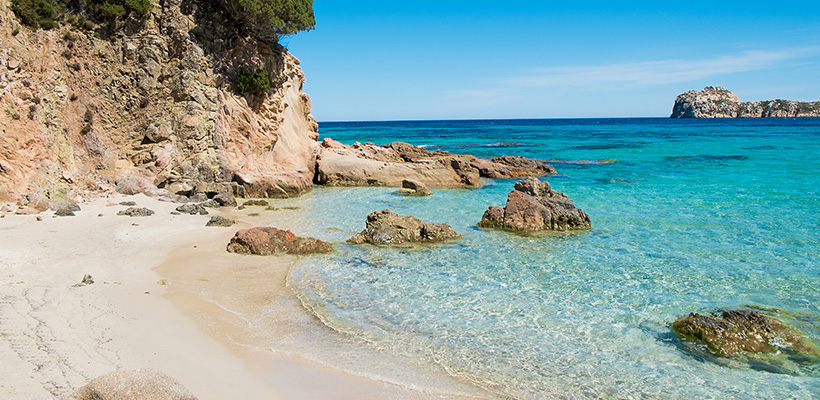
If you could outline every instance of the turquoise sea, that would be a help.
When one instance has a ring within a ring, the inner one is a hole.
[[[560,174],[544,178],[592,217],[592,231],[525,236],[475,227],[488,205],[502,205],[515,180],[490,180],[480,189],[437,190],[426,199],[395,195],[392,188],[317,188],[301,199],[288,200],[302,209],[301,225],[290,227],[297,233],[335,242],[335,251],[329,255],[302,258],[291,267],[287,283],[304,305],[342,345],[312,349],[317,359],[365,375],[414,387],[424,386],[425,372],[446,374],[485,389],[497,398],[560,399],[820,399],[820,359],[784,360],[772,366],[689,353],[670,331],[672,321],[691,312],[704,313],[726,309],[751,308],[788,320],[820,344],[820,119],[679,120],[653,118],[645,119],[513,120],[320,123],[320,134],[347,143],[400,141],[484,157],[519,155],[551,161]],[[384,209],[454,226],[465,238],[451,243],[422,247],[393,247],[343,244],[344,240],[363,228],[366,214]],[[368,350],[363,353],[345,350],[346,346]],[[609,163],[587,163],[591,160],[616,160]]]

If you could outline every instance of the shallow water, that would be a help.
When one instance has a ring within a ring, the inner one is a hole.
[[[509,154],[554,160],[560,174],[547,178],[555,190],[564,192],[592,217],[592,231],[527,236],[475,228],[487,206],[503,204],[515,181],[496,180],[477,190],[438,190],[428,198],[398,196],[389,188],[317,188],[303,198],[287,201],[300,207],[300,224],[294,232],[336,242],[333,254],[300,259],[290,270],[289,284],[309,311],[337,333],[338,339],[387,356],[343,360],[331,349],[313,349],[315,358],[361,374],[414,384],[415,366],[430,366],[502,396],[525,399],[554,398],[674,398],[803,399],[820,397],[820,366],[817,359],[800,364],[784,361],[771,372],[754,365],[687,354],[669,329],[671,322],[684,314],[742,307],[766,307],[765,313],[779,312],[820,342],[820,158],[820,119],[720,120],[602,119],[598,120],[456,121],[321,124],[320,133],[346,143],[402,141],[485,157]],[[367,213],[383,209],[452,225],[464,238],[456,242],[425,247],[356,246],[340,243],[363,228]],[[388,363],[393,355],[413,365],[413,372]],[[618,160],[610,163],[577,163],[581,160]]]

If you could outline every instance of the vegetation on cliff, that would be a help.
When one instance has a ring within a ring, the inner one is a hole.
[[[301,31],[305,31],[313,29],[315,25],[315,20],[312,6],[313,0],[221,0],[225,8],[231,15],[235,19],[243,25],[257,37],[261,39],[274,39],[283,34],[291,34]]]
[[[151,12],[153,5],[152,0],[11,0],[11,8],[23,24],[35,29],[52,29],[64,21],[74,24],[81,17],[81,26],[88,27],[84,22],[84,17],[99,22],[110,22],[131,16],[141,19],[145,17]],[[267,40],[277,40],[279,35],[288,34],[313,29],[315,21],[311,0],[200,0],[204,1],[218,1],[228,14],[257,38]]]

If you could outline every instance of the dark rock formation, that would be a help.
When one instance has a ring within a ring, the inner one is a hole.
[[[820,117],[820,102],[804,102],[780,100],[764,101],[741,102],[739,98],[731,92],[722,87],[714,87],[710,86],[701,91],[691,90],[677,96],[670,118],[731,118],[740,117],[744,118],[767,117]]]
[[[242,206],[246,207],[251,206],[260,206],[267,207],[271,204],[268,201],[264,200],[248,200],[243,203]]]
[[[430,187],[476,187],[482,185],[481,177],[494,178],[518,178],[524,176],[537,176],[556,172],[552,167],[540,161],[517,157],[501,157],[491,160],[480,159],[470,155],[455,154],[439,150],[429,150],[406,143],[398,142],[382,145],[356,143],[350,147],[326,137],[322,144],[322,149],[318,157],[315,183],[333,186],[400,186],[404,180],[412,180]]]
[[[236,223],[234,220],[226,218],[219,216],[212,216],[208,222],[205,225],[211,227],[209,226],[228,227],[233,225]]]
[[[397,193],[409,196],[428,196],[432,194],[432,191],[423,184],[419,182],[412,180],[408,180],[406,179],[402,181],[402,188],[396,191]]]
[[[132,399],[149,400],[197,400],[180,382],[169,376],[155,370],[145,369],[135,370],[118,370],[91,380],[88,384],[80,388],[70,396],[68,400],[128,400]]]
[[[496,228],[527,232],[532,232],[553,230],[560,231],[580,229],[589,229],[591,225],[589,216],[580,209],[575,208],[574,204],[565,194],[552,190],[549,184],[532,177],[515,183],[514,190],[509,193],[505,207],[491,206],[484,214],[478,225],[483,228]]]
[[[188,203],[176,207],[176,211],[183,214],[197,215],[207,215],[209,214],[205,207],[200,204]]]
[[[232,195],[225,193],[219,193],[209,200],[205,202],[201,203],[202,206],[211,208],[215,208],[233,206],[238,205],[235,199]]]
[[[775,353],[786,350],[799,354],[815,357],[820,357],[820,349],[812,345],[799,332],[777,319],[763,315],[755,311],[745,310],[724,311],[719,315],[713,313],[709,315],[704,315],[692,313],[675,321],[672,325],[672,329],[679,337],[698,342],[704,344],[715,355],[733,356],[751,353]]]
[[[324,253],[332,251],[332,245],[314,238],[306,238],[298,237],[288,230],[282,230],[271,227],[255,227],[257,228],[246,229],[238,231],[227,246],[227,251],[242,254],[268,255],[281,254],[290,254],[299,255],[315,253]]]
[[[137,217],[142,217],[154,215],[154,211],[146,208],[131,207],[121,211],[116,214],[122,216]]]
[[[367,243],[378,244],[428,243],[432,243],[461,238],[463,236],[453,231],[450,226],[445,224],[424,222],[413,216],[400,216],[386,209],[381,211],[372,212],[367,217],[365,230],[348,239],[347,242],[357,244]]]

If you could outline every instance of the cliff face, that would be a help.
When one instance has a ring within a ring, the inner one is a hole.
[[[0,1],[0,200],[22,201],[36,197],[83,197],[116,190],[126,192],[192,194],[198,186],[257,196],[295,196],[310,188],[316,162],[318,125],[310,113],[310,100],[301,90],[304,79],[298,60],[277,44],[270,45],[236,33],[240,31],[208,1],[167,0],[155,5],[150,16],[145,21],[124,21],[117,34],[105,39],[94,33],[64,27],[34,31],[21,26],[9,8],[9,0]],[[271,93],[267,96],[238,94],[233,82],[239,66],[262,67],[271,78]]]
[[[731,92],[722,87],[714,87],[710,86],[701,91],[691,90],[677,96],[670,118],[734,118],[738,117],[745,118],[768,117],[820,117],[820,102],[804,102],[780,100],[764,101],[741,102],[739,98]]]

